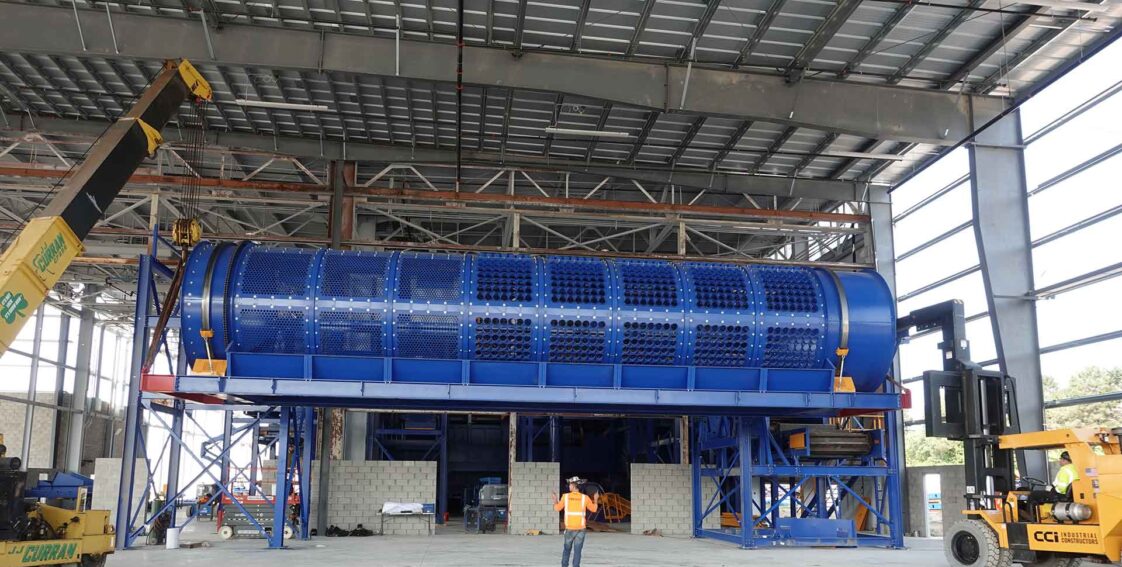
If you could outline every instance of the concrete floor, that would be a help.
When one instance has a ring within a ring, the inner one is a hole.
[[[332,567],[345,565],[451,567],[554,566],[559,564],[562,537],[558,536],[471,535],[442,530],[435,537],[393,536],[358,538],[314,538],[308,541],[292,541],[286,550],[267,550],[262,540],[252,539],[216,542],[209,548],[170,550],[154,547],[117,553],[108,558],[109,567],[199,565],[235,567]],[[709,540],[603,533],[589,533],[587,538],[583,562],[584,566],[664,566],[787,565],[809,567],[834,567],[842,565],[888,567],[945,567],[940,540],[907,539],[908,550],[856,549],[787,549],[741,550],[732,545]],[[183,542],[203,539],[202,534],[184,533]],[[214,524],[202,524],[207,529]]]

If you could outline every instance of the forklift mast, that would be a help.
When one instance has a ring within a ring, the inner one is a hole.
[[[897,336],[902,340],[917,332],[939,329],[943,339],[938,345],[943,354],[943,370],[925,372],[923,376],[926,436],[963,441],[968,509],[989,509],[995,506],[996,498],[1015,488],[1016,472],[1026,470],[1023,450],[1000,449],[998,436],[1021,432],[1014,379],[1000,372],[985,370],[971,360],[969,342],[966,338],[964,309],[962,301],[952,300],[914,311],[897,321]]]
[[[185,100],[204,101],[212,98],[210,85],[187,60],[165,62],[163,69],[141,95],[130,111],[110,125],[92,146],[84,160],[66,179],[65,185],[20,231],[0,258],[0,355],[7,351],[31,313],[37,309],[71,263],[83,251],[82,242],[92,230],[144,159],[154,154],[162,140],[159,132],[177,112]]]

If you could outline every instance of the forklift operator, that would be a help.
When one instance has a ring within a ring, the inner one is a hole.
[[[1066,494],[1072,483],[1079,479],[1078,473],[1072,462],[1069,452],[1065,451],[1060,454],[1059,461],[1060,467],[1053,482],[1053,486],[1055,491],[1060,494]]]

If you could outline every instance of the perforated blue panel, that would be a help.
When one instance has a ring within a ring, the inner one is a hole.
[[[555,319],[550,321],[549,349],[549,360],[557,362],[601,362],[605,356],[606,341],[608,329],[606,321],[576,320],[561,320]]]
[[[704,309],[727,309],[740,310],[749,308],[751,301],[746,276],[742,269],[734,265],[706,264],[691,263],[686,266],[688,277],[692,279],[693,287],[697,306]]]
[[[624,305],[637,306],[672,307],[678,305],[677,283],[673,265],[667,262],[618,261]]]
[[[458,255],[437,255],[427,254],[421,255],[405,253],[401,255],[398,273],[397,300],[420,302],[442,302],[459,301],[462,296],[462,274],[464,258]]]
[[[406,313],[398,313],[394,324],[397,343],[397,356],[405,358],[421,358],[454,359],[459,357],[460,331],[460,318],[456,315],[445,315]]]
[[[747,325],[725,325],[703,324],[697,326],[693,355],[694,364],[700,366],[741,367],[746,365],[748,350],[751,338],[751,328]]]
[[[764,366],[770,368],[815,368],[819,361],[819,353],[821,338],[820,329],[808,328],[782,327],[769,327],[767,331]]]
[[[532,337],[533,333],[533,319],[525,318],[476,317],[475,321],[476,329],[474,344],[475,348],[474,354],[476,359],[489,360],[500,360],[523,361],[532,359],[533,351]]]
[[[630,364],[642,364],[665,365],[674,364],[678,346],[679,324],[675,323],[649,322],[623,322],[623,335],[622,362]]]
[[[825,299],[821,287],[822,283],[813,269],[800,267],[752,266],[748,270],[751,277],[757,284],[757,291],[763,294],[765,309],[761,313],[766,332],[762,338],[762,357],[756,364],[771,368],[821,368],[831,363],[825,343],[828,319],[825,310]],[[829,351],[829,355],[836,348],[836,344]]]
[[[606,303],[607,273],[606,265],[603,260],[592,258],[552,257],[547,260],[549,277],[549,301],[554,304],[594,304],[601,305]]]
[[[255,247],[247,251],[237,271],[238,275],[233,312],[234,323],[233,346],[231,350],[249,352],[266,352],[301,354],[309,351],[309,320],[311,313],[310,289],[313,279],[313,269],[317,253],[312,251]]]
[[[768,310],[775,311],[804,312],[815,312],[819,311],[818,300],[818,292],[812,273],[804,268],[792,268],[770,267],[760,269],[760,277],[762,281]]]
[[[486,254],[476,257],[476,299],[489,302],[528,302],[532,300],[534,272],[533,257],[527,256]]]
[[[394,303],[394,330],[395,356],[407,358],[457,359],[461,357],[464,331],[464,306],[465,256],[456,254],[401,253],[397,259],[397,273]]]
[[[317,318],[318,330],[318,353],[325,354],[359,356],[384,356],[384,323],[381,313],[334,311],[322,311]]]
[[[394,254],[330,250],[325,252],[319,272],[315,310],[317,314],[316,319],[317,352],[323,354],[357,356],[384,356],[386,321],[388,306],[387,298],[390,268]]]

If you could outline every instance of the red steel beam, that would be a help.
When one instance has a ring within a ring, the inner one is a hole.
[[[351,186],[346,193],[351,196],[367,196],[441,202],[468,202],[509,205],[518,204],[614,211],[715,215],[742,218],[758,218],[781,219],[821,222],[866,223],[870,221],[869,215],[790,210],[656,203],[649,202],[550,197],[530,195],[505,195],[467,192],[420,190]],[[260,192],[288,192],[319,195],[330,195],[330,187],[315,184],[210,178],[198,178],[199,184],[204,187]],[[0,176],[57,179],[65,178],[67,171],[53,168],[4,166],[0,170]],[[178,185],[184,180],[183,176],[161,175],[138,173],[129,178],[131,184]]]

